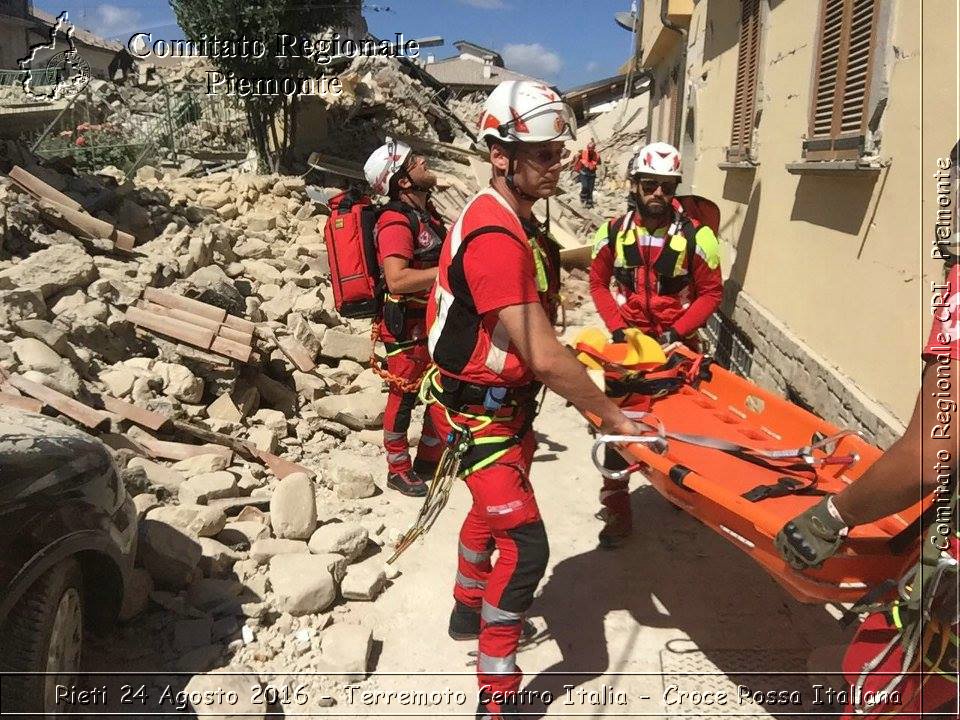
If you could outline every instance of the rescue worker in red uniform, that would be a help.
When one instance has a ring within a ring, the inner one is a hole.
[[[657,142],[641,148],[632,161],[630,172],[634,208],[625,215],[602,224],[596,233],[589,279],[591,295],[598,312],[616,342],[623,342],[625,328],[636,328],[659,341],[667,353],[681,343],[698,350],[697,331],[720,305],[723,291],[718,241],[711,228],[685,215],[675,196],[680,177],[681,157],[672,145]],[[612,548],[621,545],[632,532],[632,513],[629,500],[628,477],[617,481],[605,477],[600,495],[604,525],[599,535],[600,547]],[[604,466],[611,470],[624,470],[628,463],[610,446],[605,453]]]
[[[432,478],[443,447],[429,419],[425,416],[415,461],[411,462],[408,439],[411,414],[417,402],[419,382],[431,363],[426,345],[425,315],[429,289],[435,280],[441,244],[446,234],[446,225],[429,199],[437,178],[430,170],[424,157],[413,154],[409,145],[387,138],[387,142],[372,153],[365,164],[365,175],[373,191],[388,197],[389,201],[379,216],[375,229],[378,258],[386,287],[378,334],[386,349],[386,370],[390,386],[384,420],[384,444],[388,467],[387,486],[405,495],[419,497],[427,494],[425,479]]]
[[[857,481],[836,495],[829,495],[784,526],[774,541],[782,557],[798,570],[818,566],[837,553],[850,529],[911,507],[922,497],[933,495],[931,518],[923,518],[931,525],[921,533],[921,561],[906,584],[912,591],[867,617],[848,648],[843,666],[852,690],[844,719],[889,717],[956,716],[958,708],[958,636],[957,561],[960,556],[957,509],[958,460],[956,428],[934,433],[933,428],[957,413],[956,397],[960,373],[960,236],[955,232],[952,240],[938,243],[937,252],[947,263],[947,279],[932,288],[934,322],[922,356],[925,362],[919,395],[905,433]],[[957,146],[952,153],[954,177],[953,194],[956,198]]]
[[[529,476],[535,443],[532,427],[541,383],[567,399],[578,409],[595,414],[606,429],[632,435],[639,430],[590,380],[579,362],[559,344],[553,325],[559,307],[559,248],[532,215],[532,205],[555,192],[565,153],[564,141],[576,137],[573,113],[547,85],[529,81],[505,81],[487,98],[479,130],[488,145],[493,174],[491,185],[470,199],[444,242],[438,279],[428,306],[429,349],[437,370],[428,376],[431,417],[440,434],[461,451],[459,476],[464,478],[474,500],[459,535],[458,564],[449,632],[455,639],[479,638],[478,677],[481,697],[476,717],[491,720],[516,716],[523,704],[517,693],[523,676],[515,661],[525,614],[548,564],[548,541]]]

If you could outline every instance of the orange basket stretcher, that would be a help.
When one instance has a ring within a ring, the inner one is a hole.
[[[714,364],[705,378],[659,398],[626,394],[619,402],[626,413],[633,414],[652,429],[645,441],[617,444],[619,451],[667,499],[722,535],[758,562],[797,600],[804,603],[855,602],[871,589],[889,579],[899,578],[917,557],[918,543],[899,555],[891,550],[890,541],[913,524],[922,511],[921,503],[905,511],[852,529],[837,555],[817,569],[795,570],[782,560],[773,545],[773,538],[788,520],[815,504],[823,493],[836,493],[859,478],[883,452],[855,433],[841,431],[838,427]],[[755,450],[758,456],[730,451],[735,445]],[[594,447],[594,463],[600,466],[598,452],[604,441],[602,435]],[[777,495],[784,482],[801,491]],[[744,494],[762,495],[772,489],[770,496],[752,502]]]

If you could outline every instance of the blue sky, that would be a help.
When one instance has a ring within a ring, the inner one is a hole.
[[[613,22],[615,12],[630,9],[628,0],[364,0],[365,15],[371,32],[379,37],[391,37],[401,31],[408,38],[442,35],[446,46],[424,50],[440,58],[454,55],[453,41],[464,39],[498,51],[504,56],[508,67],[541,77],[564,89],[614,74],[631,52],[631,35]],[[92,0],[34,0],[34,6],[55,14],[67,10],[71,20],[105,37],[126,40],[135,32],[154,32],[154,38],[175,39],[182,37],[169,5],[162,0],[111,0],[107,2]]]

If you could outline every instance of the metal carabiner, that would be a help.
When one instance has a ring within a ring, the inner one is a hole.
[[[645,435],[641,436],[623,435],[599,435],[592,446],[591,457],[594,465],[604,478],[612,480],[621,480],[629,476],[637,468],[637,464],[622,470],[611,470],[604,467],[598,452],[609,443],[636,443],[653,446],[655,451],[662,454],[668,448],[666,439],[658,435]]]

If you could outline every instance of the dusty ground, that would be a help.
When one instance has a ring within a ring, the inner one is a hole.
[[[598,550],[595,538],[601,524],[594,517],[599,479],[589,460],[590,441],[583,419],[556,396],[549,395],[537,426],[541,439],[532,477],[551,542],[551,562],[530,614],[540,633],[519,655],[527,690],[556,698],[545,716],[625,717],[704,716],[712,709],[689,699],[667,706],[663,691],[672,684],[682,691],[734,690],[739,681],[754,690],[802,689],[803,701],[815,699],[805,677],[737,676],[732,682],[724,674],[743,670],[805,672],[811,648],[843,642],[844,636],[824,608],[799,605],[744,554],[684,513],[676,510],[640,477],[633,484],[635,535],[630,543],[615,551]],[[398,563],[404,574],[370,609],[377,637],[385,640],[376,670],[381,673],[414,673],[418,676],[378,675],[360,685],[371,690],[461,692],[470,697],[466,707],[445,702],[416,717],[472,714],[476,700],[470,643],[449,641],[446,631],[456,559],[456,535],[470,500],[463,483],[456,486],[449,505],[429,536],[406,553]],[[339,696],[337,709],[351,717],[418,711],[398,703],[364,706],[359,690]],[[773,711],[731,695],[728,706],[714,712],[769,716]],[[679,693],[672,690],[666,701],[676,701]]]
[[[799,605],[747,556],[684,512],[678,511],[638,475],[631,484],[636,533],[628,544],[614,552],[596,548],[599,477],[588,458],[592,442],[583,419],[556,395],[548,394],[536,427],[540,441],[532,477],[552,547],[550,564],[529,616],[539,631],[518,656],[529,694],[553,700],[542,717],[708,717],[723,716],[784,717],[804,711],[806,717],[828,717],[839,709],[813,703],[827,698],[811,686],[825,680],[808,676],[808,665],[827,672],[837,660],[823,649],[846,642],[849,637],[823,607]],[[289,716],[360,717],[472,717],[476,706],[473,642],[452,642],[446,632],[456,560],[456,536],[470,499],[464,484],[456,484],[447,508],[429,535],[407,551],[397,563],[401,574],[375,602],[342,604],[351,621],[372,628],[376,642],[371,666],[375,672],[362,682],[308,687],[302,699],[272,708]],[[389,523],[401,528],[414,518],[420,502],[389,493]],[[117,670],[130,667],[109,642],[98,647],[90,668]],[[783,703],[756,702],[740,693],[775,692]],[[171,705],[151,702],[136,712],[171,711]],[[311,677],[292,675],[285,678],[293,689]],[[124,679],[111,679],[111,697],[117,698]],[[357,502],[383,506],[383,495]],[[150,668],[150,657],[139,657],[137,670]],[[109,710],[130,713],[134,708],[113,703]],[[727,704],[707,704],[725,691]],[[390,693],[421,693],[417,701]],[[190,677],[173,678],[175,690]],[[171,680],[155,678],[158,687]]]

